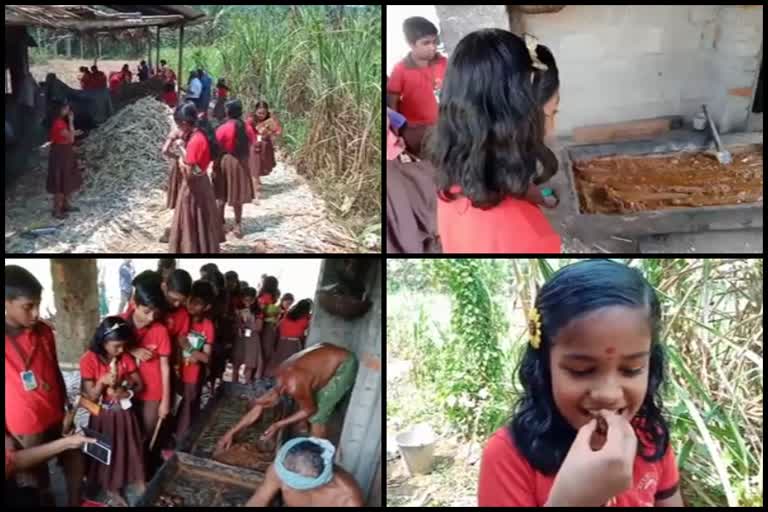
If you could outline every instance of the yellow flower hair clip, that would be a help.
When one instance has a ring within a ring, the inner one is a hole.
[[[540,315],[536,307],[533,307],[529,313],[528,318],[528,328],[530,336],[530,342],[531,346],[535,349],[539,349],[541,342],[541,326]]]

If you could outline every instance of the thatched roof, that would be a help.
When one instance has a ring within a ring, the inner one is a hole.
[[[189,6],[155,5],[112,5],[96,6],[74,5],[69,6],[29,5],[5,5],[5,26],[40,26],[53,29],[75,30],[84,32],[93,31],[118,30],[156,26],[168,26],[197,23],[205,19],[205,13]]]

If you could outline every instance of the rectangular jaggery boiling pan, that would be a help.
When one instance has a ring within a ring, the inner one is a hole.
[[[141,507],[159,506],[160,495],[172,495],[181,497],[184,501],[183,506],[187,507],[194,506],[202,507],[211,506],[226,507],[243,506],[263,482],[264,476],[260,473],[242,468],[236,468],[210,460],[192,456],[184,453],[176,452],[172,457],[165,461],[148,485],[145,493],[134,506]]]
[[[560,152],[560,170],[565,174],[568,185],[562,205],[570,211],[566,225],[570,233],[584,240],[595,240],[613,235],[638,236],[669,233],[691,233],[718,230],[736,230],[762,227],[763,203],[759,202],[733,205],[667,209],[619,214],[594,214],[581,212],[573,169],[573,162],[607,156],[617,156],[674,154],[681,152],[704,152],[710,148],[709,136],[698,132],[679,132],[657,140],[587,145],[566,145]],[[733,153],[747,149],[762,149],[762,132],[727,134],[721,137],[724,147]]]
[[[260,396],[269,389],[265,381],[257,381],[254,386],[226,382],[222,384],[208,402],[188,432],[177,444],[177,450],[204,459],[212,459],[216,441],[228,430],[235,425],[248,410],[246,402],[242,397],[252,399]],[[265,410],[260,420],[236,437],[236,443],[243,442],[255,442],[271,424],[279,418],[279,407]],[[275,451],[280,447],[282,439],[282,432],[278,432],[276,439],[277,443]],[[241,467],[218,463],[230,467]]]

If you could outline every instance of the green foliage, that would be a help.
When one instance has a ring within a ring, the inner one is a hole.
[[[476,435],[484,435],[497,426],[508,412],[506,405],[504,359],[499,343],[499,336],[506,331],[506,323],[499,305],[493,300],[493,294],[501,284],[497,278],[503,266],[492,260],[459,260],[438,259],[430,261],[425,268],[434,281],[440,282],[448,291],[451,297],[451,311],[450,332],[445,343],[441,347],[428,346],[434,362],[424,362],[422,380],[429,378],[446,417],[455,430],[468,438]]]

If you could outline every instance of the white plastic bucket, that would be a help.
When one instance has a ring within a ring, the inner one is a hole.
[[[427,474],[431,472],[434,459],[434,445],[436,440],[436,436],[430,426],[425,424],[420,424],[413,427],[409,430],[396,435],[395,440],[403,459],[404,464],[409,475],[422,474]]]

